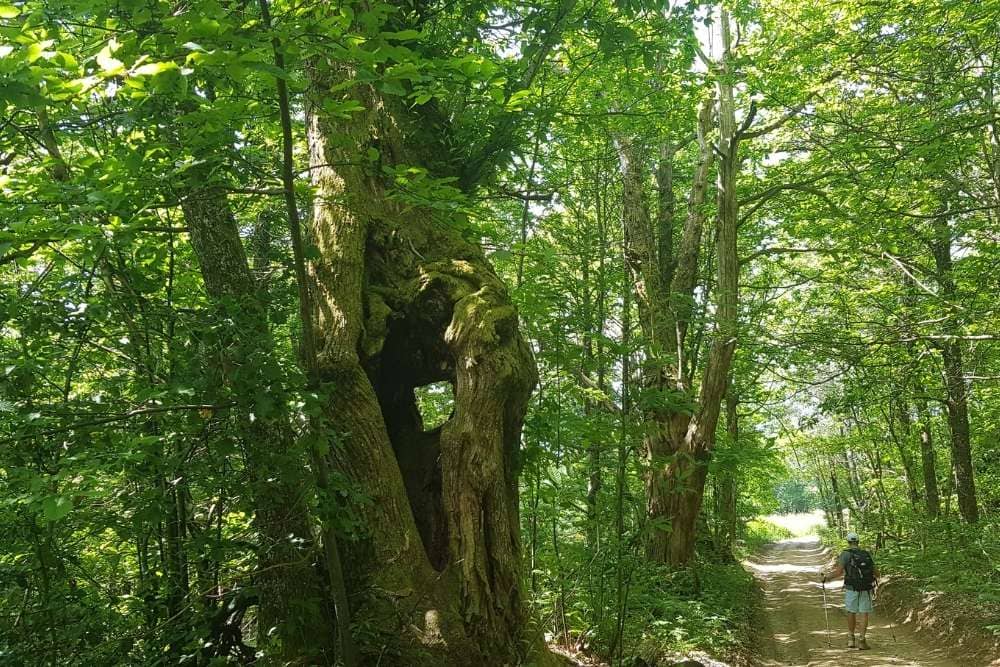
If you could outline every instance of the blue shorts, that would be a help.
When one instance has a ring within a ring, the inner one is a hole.
[[[848,613],[871,613],[873,609],[872,591],[856,591],[848,589],[844,589],[844,598],[845,608]]]

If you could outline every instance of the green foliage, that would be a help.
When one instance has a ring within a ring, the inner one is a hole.
[[[806,3],[795,0],[726,3],[740,34],[729,63],[702,63],[718,55],[719,3],[601,2],[271,3],[271,26],[256,3],[77,0],[0,2],[0,619],[0,662],[15,664],[221,664],[258,649],[253,633],[261,538],[248,424],[288,423],[295,435],[279,477],[302,492],[317,534],[326,525],[363,554],[366,525],[354,508],[370,507],[370,496],[335,469],[325,489],[315,488],[312,452],[335,455],[350,431],[321,417],[338,383],[309,389],[300,365],[302,330],[280,178],[283,135],[276,102],[278,81],[290,90],[295,191],[304,217],[312,191],[306,134],[315,108],[370,137],[327,137],[358,149],[331,170],[359,167],[385,194],[365,215],[425,216],[484,248],[515,302],[539,368],[539,388],[528,409],[521,450],[515,453],[528,604],[552,642],[584,646],[602,658],[658,658],[699,648],[723,656],[743,643],[753,601],[750,578],[731,560],[791,534],[758,515],[822,509],[833,523],[825,538],[843,536],[838,511],[876,545],[885,568],[992,611],[1000,596],[1000,499],[997,209],[1000,205],[998,2]],[[682,351],[645,339],[623,221],[623,188],[617,146],[628,140],[641,156],[657,254],[678,252],[699,148],[693,140],[698,108],[731,78],[739,124],[739,328],[729,390],[736,400],[732,432],[725,403],[710,453],[694,565],[670,572],[646,562],[648,473],[678,457],[643,454],[657,416],[698,414],[701,373],[715,341],[717,174],[709,181],[693,292],[669,303],[692,314]],[[182,206],[195,188],[220,188],[240,230],[262,305],[209,297]],[[982,521],[974,527],[958,520],[956,404],[968,403],[969,455]],[[426,431],[452,418],[454,388],[444,382],[415,390]],[[644,375],[683,352],[692,380],[655,383]],[[231,607],[248,632],[219,656],[220,618]],[[362,644],[399,633],[383,619],[362,617],[354,628]],[[935,513],[927,509],[924,458],[941,497]],[[402,224],[391,241],[422,260]],[[323,262],[318,240],[306,241],[305,260],[315,267]],[[323,601],[300,600],[310,613]]]
[[[632,631],[626,639],[626,645],[635,645],[635,654],[653,665],[665,656],[687,654],[698,649],[719,656],[731,656],[740,652],[749,633],[750,620],[756,606],[756,590],[751,576],[738,565],[705,565],[683,574],[646,570],[635,575],[636,592],[631,614],[625,622]]]
[[[793,531],[765,519],[754,519],[747,522],[742,542],[743,554],[750,555],[758,551],[768,544],[794,537]]]
[[[790,479],[777,485],[774,490],[778,503],[777,512],[784,514],[810,512],[820,507],[820,501],[817,491],[805,482],[798,479]]]

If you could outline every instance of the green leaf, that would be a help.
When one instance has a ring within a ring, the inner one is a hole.
[[[242,63],[249,69],[269,74],[279,79],[288,80],[289,76],[288,72],[270,63],[259,61],[251,61],[253,60]]]
[[[403,96],[407,93],[399,81],[390,79],[384,81],[381,87],[383,92],[393,95]]]
[[[382,33],[382,37],[388,40],[407,41],[419,39],[421,36],[421,32],[413,29],[404,30],[395,32],[388,32]]]
[[[0,18],[13,18],[19,16],[20,12],[20,9],[14,6],[10,5],[0,5]]]
[[[96,62],[101,69],[103,74],[108,77],[118,75],[125,71],[125,67],[123,62],[113,57],[113,53],[119,46],[115,40],[111,40],[96,56]]]
[[[179,68],[177,64],[169,61],[162,62],[148,63],[136,68],[132,73],[133,75],[140,76],[155,76],[167,71],[178,70]]]
[[[67,516],[72,509],[72,500],[68,496],[50,496],[43,499],[42,504],[42,514],[46,521],[52,522],[56,522]]]
[[[531,90],[527,89],[523,89],[517,91],[511,95],[506,104],[507,109],[512,110],[522,110],[531,98]]]
[[[44,57],[48,58],[55,54],[52,52],[46,52],[47,47],[53,43],[53,40],[47,40],[40,42],[36,42],[29,45],[26,52],[26,58],[28,63],[32,63],[40,58]]]

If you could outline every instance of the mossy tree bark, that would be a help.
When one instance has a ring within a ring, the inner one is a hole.
[[[517,491],[521,426],[536,374],[533,357],[520,332],[517,315],[506,290],[479,248],[465,240],[455,221],[434,210],[407,207],[397,201],[383,168],[403,165],[425,167],[432,176],[454,175],[437,157],[440,146],[416,114],[368,85],[356,84],[349,93],[363,109],[347,119],[326,114],[321,101],[352,74],[336,65],[314,72],[314,95],[308,109],[308,131],[315,198],[309,234],[320,255],[311,269],[319,374],[333,389],[327,417],[345,432],[332,460],[369,498],[355,509],[364,519],[364,535],[344,551],[357,622],[379,628],[381,645],[363,647],[406,665],[431,658],[448,665],[519,664],[540,648],[540,640],[528,634],[522,597]],[[415,402],[414,388],[442,380],[453,384],[454,404],[452,415],[440,428],[425,429]],[[359,165],[357,157],[371,154],[377,149],[378,161]]]
[[[618,141],[623,183],[623,219],[628,250],[626,260],[633,279],[646,346],[643,378],[648,427],[645,442],[647,461],[647,513],[650,525],[646,548],[648,558],[675,566],[686,565],[694,555],[697,521],[701,508],[710,459],[736,341],[739,265],[736,250],[738,215],[737,185],[740,133],[736,125],[731,75],[728,13],[722,12],[723,50],[718,81],[719,138],[713,147],[709,141],[715,106],[710,100],[700,108],[696,134],[698,154],[685,223],[675,256],[664,256],[674,245],[661,237],[672,232],[669,218],[673,207],[672,193],[662,191],[673,182],[670,166],[660,165],[657,181],[660,191],[659,240],[656,244],[644,192],[647,171],[639,148],[622,139]],[[697,388],[694,379],[697,360],[686,342],[692,317],[704,224],[703,207],[713,155],[719,155],[716,254],[718,266],[714,339]],[[661,151],[661,160],[670,159],[675,148],[669,145]]]

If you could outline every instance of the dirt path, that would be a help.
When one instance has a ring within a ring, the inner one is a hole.
[[[843,597],[840,584],[827,584],[826,595],[831,633],[827,635],[823,609],[823,593],[818,574],[830,558],[816,537],[790,539],[773,545],[748,565],[761,582],[765,597],[757,664],[761,667],[782,666],[813,667],[888,666],[922,667],[977,667],[967,659],[947,654],[947,647],[927,643],[927,639],[917,636],[897,618],[890,627],[889,619],[880,615],[877,607],[868,631],[868,640],[874,650],[860,651],[847,649],[846,619],[842,607]]]

